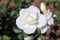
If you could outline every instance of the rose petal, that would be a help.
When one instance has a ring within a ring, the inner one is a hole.
[[[39,25],[38,23],[38,28],[41,28],[47,24],[47,20],[45,16],[41,14],[39,16],[39,21],[38,19]]]
[[[27,25],[23,25],[23,31],[28,34],[34,33],[37,27],[35,26],[37,25],[31,25],[25,24]]]
[[[48,24],[50,25],[54,25],[54,19],[52,18],[48,20]]]
[[[22,17],[20,15],[16,20],[16,24],[19,29],[23,29],[22,26],[22,19],[21,21]]]

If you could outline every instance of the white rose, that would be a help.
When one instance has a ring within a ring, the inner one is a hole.
[[[20,13],[21,14],[16,20],[16,24],[18,28],[23,29],[24,32],[28,34],[34,33],[37,27],[36,28],[37,18],[38,15],[37,14],[32,12],[28,9],[22,9]]]
[[[18,28],[23,30],[25,33],[29,34],[34,33],[37,28],[40,28],[44,26],[47,22],[46,17],[44,15],[37,13],[34,11],[30,11],[30,9],[26,8],[28,9],[23,9],[20,11],[20,15],[16,20],[16,24]],[[36,9],[36,11],[37,11],[37,10]]]
[[[41,29],[41,34],[42,34],[46,33],[49,27],[49,26],[46,25],[45,28]]]

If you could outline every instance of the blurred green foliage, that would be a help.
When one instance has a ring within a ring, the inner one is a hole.
[[[5,4],[2,2],[2,0],[0,1],[0,27],[4,27],[4,29],[3,32],[5,32],[5,33],[3,33],[3,40],[10,40],[10,39],[17,40],[18,39],[18,40],[23,40],[24,36],[29,36],[23,32],[23,31],[17,28],[16,24],[15,23],[16,22],[16,19],[18,17],[19,14],[19,10],[23,8],[27,8],[30,5],[31,2],[31,0],[25,0],[25,1],[24,0],[9,0],[7,1],[7,4]],[[55,7],[55,11],[54,14],[56,14],[58,16],[55,18],[56,22],[55,22],[56,24],[60,24],[60,0],[46,0],[46,2],[51,2],[51,3],[55,3],[56,7]],[[12,35],[10,37],[8,37],[9,35]],[[17,37],[14,36],[17,34]],[[13,5],[10,5],[10,3]],[[1,39],[1,36],[0,36],[0,39]],[[11,3],[13,1],[13,3]],[[8,36],[5,35],[8,35]],[[7,30],[9,30],[7,31]],[[8,31],[10,31],[8,32]],[[11,32],[11,34],[10,33]],[[12,33],[12,32],[14,32]],[[15,33],[17,33],[15,34]],[[24,2],[23,2],[24,1]],[[11,32],[12,31],[12,32]],[[14,34],[14,35],[13,35]],[[5,39],[6,38],[6,39]]]
[[[54,19],[57,20],[55,22],[56,24],[60,24],[60,10],[57,10],[53,13],[57,15],[58,16]]]

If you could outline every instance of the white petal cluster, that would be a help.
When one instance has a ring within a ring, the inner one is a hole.
[[[41,29],[41,33],[43,34],[48,30],[49,26],[49,25],[54,25],[54,19],[52,17],[52,11],[51,13],[50,9],[46,10],[46,6],[45,5],[43,1],[40,6],[40,8],[43,13],[46,17],[48,22],[46,23],[48,24],[50,24],[43,27],[45,28]]]
[[[38,10],[35,11],[31,9],[27,8],[28,9],[24,9],[20,10],[20,15],[16,20],[16,24],[18,28],[23,30],[25,33],[29,34],[34,33],[37,28],[41,28],[40,29],[45,25],[46,25],[47,21],[46,17],[42,14],[40,14],[37,12],[36,11]],[[31,12],[31,10],[32,10],[32,11]]]
[[[47,11],[46,8],[46,4],[45,6],[44,2],[42,2],[40,8],[44,15],[46,16],[47,20],[49,20],[51,18],[52,14],[49,9]]]

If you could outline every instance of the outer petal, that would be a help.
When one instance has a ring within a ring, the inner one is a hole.
[[[34,33],[37,27],[35,26],[37,25],[31,25],[25,24],[27,25],[23,25],[23,31],[28,34]]]
[[[39,8],[35,7],[37,6],[31,5],[29,8],[30,11],[34,13],[39,13],[40,15],[40,11]]]
[[[16,20],[16,24],[19,29],[23,29],[22,26],[22,19],[21,21],[22,17],[20,15]]]
[[[38,28],[41,28],[47,24],[47,20],[45,16],[42,14],[39,15],[39,21],[38,19],[39,25],[38,23]]]
[[[25,9],[21,9],[19,13],[19,16],[24,15],[25,10],[24,12]]]
[[[22,20],[25,14],[26,10],[27,9],[21,9],[19,13],[19,16],[16,20],[16,24],[19,29],[23,29],[22,25],[23,26]]]
[[[28,13],[26,12],[29,11],[28,8],[24,9],[21,9],[19,13],[19,16],[24,16]]]
[[[54,19],[52,18],[48,20],[48,24],[50,25],[54,25]]]
[[[43,34],[48,30],[49,26],[44,27],[46,28],[41,29],[41,34]]]

